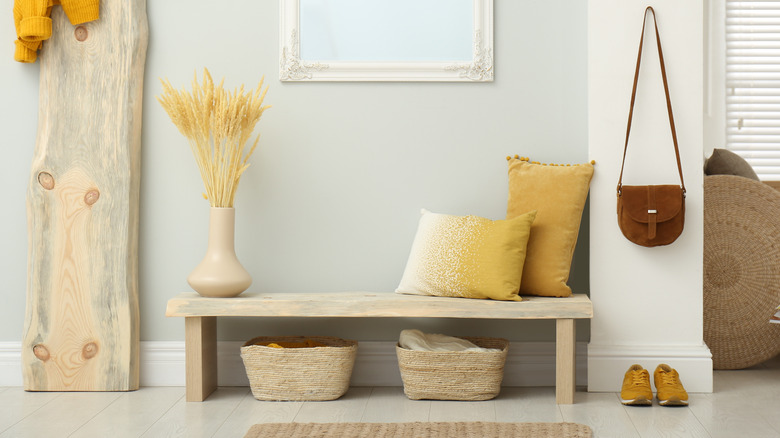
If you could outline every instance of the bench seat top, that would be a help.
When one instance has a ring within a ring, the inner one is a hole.
[[[337,292],[315,293],[246,293],[234,298],[211,298],[203,297],[194,292],[184,292],[169,300],[165,316],[176,317],[232,316],[253,317],[409,317],[503,319],[575,319],[592,318],[593,310],[591,301],[586,294],[574,294],[567,298],[523,296],[523,301],[508,301],[405,295],[388,292]]]

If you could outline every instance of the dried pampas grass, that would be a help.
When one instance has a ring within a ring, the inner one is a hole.
[[[208,70],[204,69],[203,84],[198,84],[196,72],[192,85],[192,92],[175,90],[168,80],[162,80],[163,92],[157,99],[183,135],[188,139],[202,177],[206,191],[204,195],[209,201],[212,207],[232,207],[241,174],[251,165],[248,161],[259,141],[259,134],[255,139],[250,149],[245,153],[246,145],[256,125],[263,113],[270,105],[263,106],[263,101],[269,87],[262,89],[263,79],[261,79],[256,89],[244,93],[244,86],[229,92],[223,88],[224,78],[216,87]]]

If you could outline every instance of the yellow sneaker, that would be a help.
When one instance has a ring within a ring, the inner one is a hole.
[[[649,377],[649,372],[640,365],[634,363],[625,374],[620,395],[621,401],[624,405],[651,405],[653,397]]]
[[[654,370],[654,381],[657,392],[657,397],[660,405],[665,406],[688,406],[688,395],[681,382],[677,371],[666,364],[661,364]]]

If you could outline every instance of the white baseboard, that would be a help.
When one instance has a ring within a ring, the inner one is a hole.
[[[5,386],[22,386],[21,353],[21,342],[0,342],[0,387]]]
[[[505,368],[504,386],[555,386],[555,342],[511,342]],[[184,342],[174,341],[142,341],[140,347],[140,386],[185,386],[185,357]],[[361,341],[351,381],[352,386],[402,386],[395,351],[395,341]],[[221,341],[218,345],[218,381],[220,386],[248,386],[248,381],[240,355],[241,342]],[[0,342],[0,386],[22,386],[21,357],[21,342]],[[588,385],[586,342],[578,342],[576,347],[577,373],[577,385]]]
[[[658,364],[665,363],[676,369],[680,375],[680,379],[688,392],[711,393],[713,389],[713,376],[711,352],[706,345],[680,346],[635,346],[595,345],[591,342],[588,346],[588,390],[592,392],[616,392],[620,391],[624,374],[632,364],[640,364],[652,374]]]

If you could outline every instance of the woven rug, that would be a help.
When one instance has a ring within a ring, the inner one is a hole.
[[[506,438],[510,437],[557,438],[571,438],[592,437],[592,431],[588,426],[575,423],[511,423],[489,422],[417,422],[413,423],[277,423],[257,424],[251,427],[244,438],[290,438],[294,437],[321,438],[330,437],[347,438],[360,437],[381,438],[398,437],[421,438]]]

